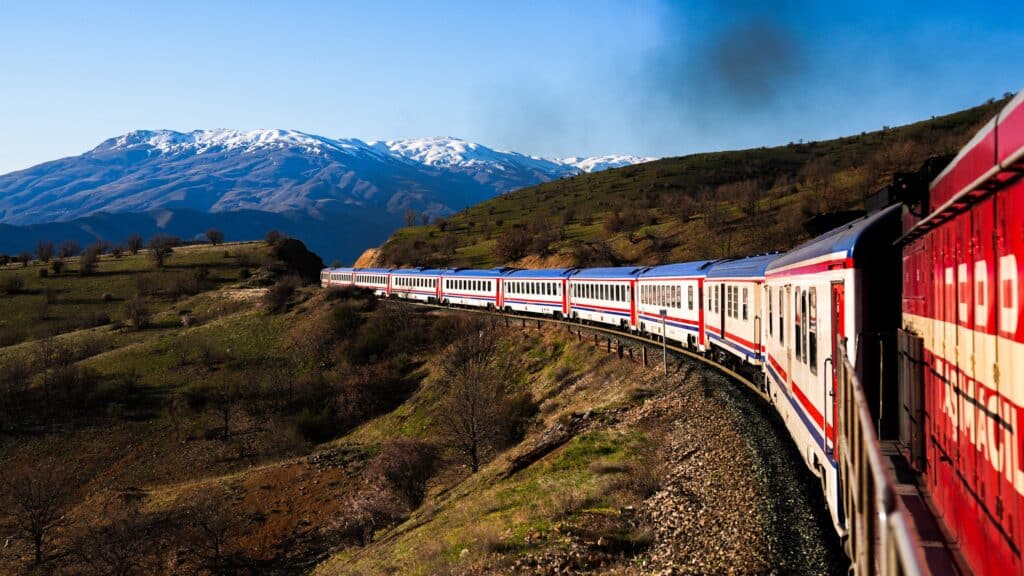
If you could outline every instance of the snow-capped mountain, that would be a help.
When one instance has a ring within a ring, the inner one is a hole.
[[[585,173],[596,172],[641,163],[652,161],[656,159],[652,157],[641,157],[629,155],[606,155],[608,156],[588,157],[569,157],[556,160],[561,164],[574,167]]]
[[[406,209],[433,215],[442,215],[508,191],[577,174],[649,160],[627,156],[554,160],[497,150],[451,137],[369,142],[354,138],[336,139],[290,130],[214,130],[186,132],[137,130],[108,140],[82,155],[52,161],[0,177],[0,223],[19,225],[72,221],[98,214],[147,213],[159,210],[183,210],[202,213],[245,211],[300,214],[322,220],[339,213],[360,213],[368,220],[398,223]],[[392,231],[383,225],[382,236]]]

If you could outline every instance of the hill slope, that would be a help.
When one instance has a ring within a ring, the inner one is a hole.
[[[768,409],[716,374],[671,359],[671,378],[639,364],[639,349],[619,357],[561,329],[521,330],[451,311],[431,311],[373,299],[360,292],[326,292],[310,285],[289,294],[271,283],[299,259],[286,257],[286,242],[272,247],[261,243],[176,248],[161,271],[147,254],[101,257],[93,273],[80,275],[81,260],[71,259],[59,273],[41,275],[42,263],[0,266],[0,501],[0,573],[294,574],[466,572],[519,573],[524,567],[626,570],[639,565],[718,570],[740,565],[757,572],[776,565],[788,572],[822,573],[843,562],[812,482],[783,434],[772,433]],[[499,385],[482,444],[479,471],[473,473],[446,417],[460,400],[447,371],[463,366],[459,351],[490,359],[467,375]],[[37,566],[32,541],[21,533],[27,486],[52,503],[58,520],[47,530]],[[148,308],[150,321],[135,326],[131,309]]]
[[[802,224],[815,215],[861,209],[863,199],[891,180],[894,172],[916,169],[927,157],[954,153],[1006,102],[995,102],[910,125],[826,141],[671,158],[537,185],[474,205],[435,225],[402,228],[382,247],[381,264],[486,267],[505,264],[527,266],[568,265],[642,264],[743,255],[788,248],[810,235]]]

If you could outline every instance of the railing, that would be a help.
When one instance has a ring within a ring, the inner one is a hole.
[[[916,535],[907,524],[906,513],[898,504],[893,487],[894,481],[884,459],[863,388],[847,357],[845,344],[839,344],[840,359],[835,362],[838,377],[839,409],[839,457],[838,468],[841,493],[848,531],[846,550],[853,563],[854,572],[860,576],[874,575],[921,574],[923,564]]]

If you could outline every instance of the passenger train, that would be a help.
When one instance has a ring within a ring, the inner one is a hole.
[[[977,573],[1024,575],[1022,560],[1024,503],[1024,436],[1018,429],[1024,404],[1024,324],[1021,320],[1020,266],[1024,261],[1024,95],[1018,94],[937,176],[903,175],[882,191],[872,213],[783,253],[645,267],[546,269],[324,269],[321,276],[322,286],[364,286],[380,296],[528,314],[599,324],[669,341],[742,369],[758,381],[778,411],[809,469],[820,478],[833,523],[842,538],[851,534],[853,512],[845,509],[840,461],[839,363],[851,366],[862,387],[877,438],[895,440],[909,464],[922,475],[938,516],[968,569]]]

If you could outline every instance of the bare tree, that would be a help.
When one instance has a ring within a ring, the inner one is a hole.
[[[205,235],[212,245],[216,246],[224,241],[224,235],[222,231],[212,228],[206,231]]]
[[[71,476],[52,461],[43,461],[33,465],[11,469],[7,463],[0,471],[0,494],[3,505],[0,509],[0,513],[7,516],[10,523],[21,537],[29,541],[33,548],[35,565],[42,564],[48,555],[52,553],[57,536],[72,523],[65,514],[72,495]]]
[[[158,268],[163,267],[166,259],[172,254],[173,248],[181,244],[180,239],[171,236],[161,235],[157,235],[150,239],[149,245],[150,255]]]
[[[134,328],[138,330],[144,328],[148,325],[150,318],[150,311],[143,298],[137,295],[131,299],[126,304],[126,311],[128,319]]]
[[[127,240],[126,245],[128,250],[132,255],[136,255],[143,246],[143,241],[142,237],[138,234],[132,234]]]
[[[74,240],[64,240],[59,247],[59,254],[61,258],[68,258],[77,254],[81,251],[79,243]]]
[[[37,244],[37,250],[36,252],[39,260],[45,263],[49,262],[53,255],[54,249],[53,242],[40,240]]]
[[[76,535],[71,544],[71,552],[80,564],[77,568],[88,574],[99,576],[131,576],[154,573],[159,569],[157,542],[159,538],[156,522],[141,513],[136,502],[120,499],[109,502],[105,508],[104,517],[110,520],[106,524],[89,526]]]
[[[17,259],[20,263],[21,262],[23,267],[27,267],[27,266],[32,259],[32,254],[27,251],[23,251],[18,254]]]
[[[441,432],[451,447],[464,456],[473,472],[478,471],[483,459],[501,447],[507,439],[502,434],[510,429],[504,418],[520,418],[524,412],[509,407],[515,397],[509,386],[516,381],[514,366],[506,362],[500,351],[500,335],[496,328],[483,321],[467,321],[462,337],[450,346],[441,363],[442,381],[445,391],[439,416]]]
[[[93,274],[96,270],[99,251],[96,246],[92,246],[83,251],[79,258],[79,265],[78,269],[80,275],[84,276]]]
[[[495,240],[494,254],[502,261],[507,262],[517,260],[525,256],[528,252],[532,239],[526,231],[520,228],[513,228]]]
[[[406,226],[410,227],[415,225],[418,217],[416,211],[410,208],[405,210],[404,215],[404,221]]]
[[[245,559],[233,544],[241,528],[240,519],[232,514],[226,503],[232,496],[226,489],[211,489],[197,495],[193,500],[193,504],[186,510],[187,534],[199,564],[198,568],[215,574],[232,573]]]

